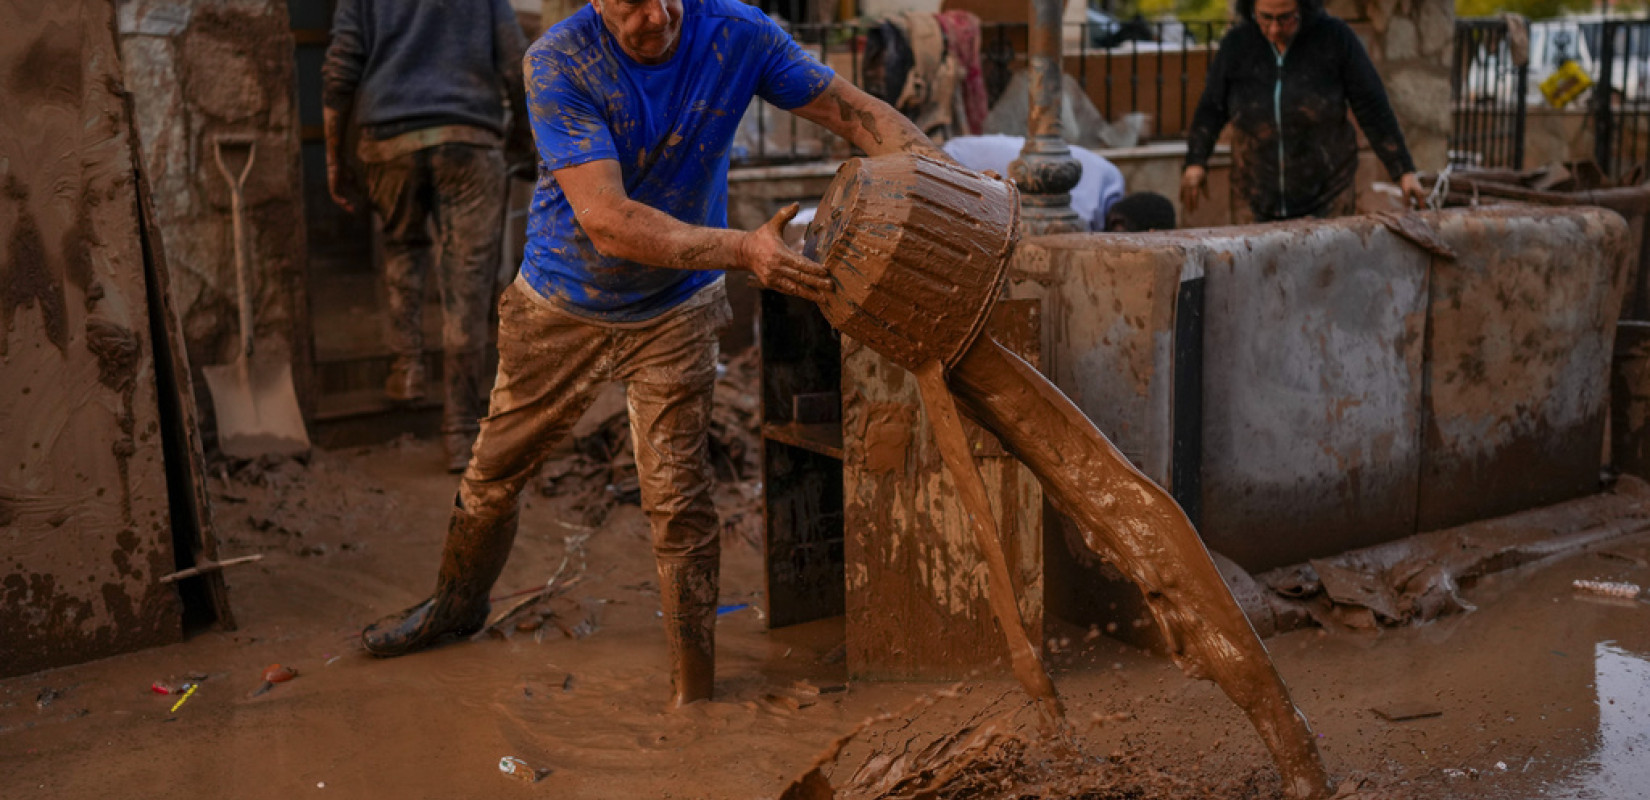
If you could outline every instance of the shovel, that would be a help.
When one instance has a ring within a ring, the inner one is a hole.
[[[230,189],[240,337],[237,360],[233,364],[203,367],[203,371],[216,413],[220,449],[231,458],[249,460],[265,455],[295,456],[308,452],[311,446],[297,401],[289,361],[254,360],[253,310],[243,233],[242,190],[255,158],[255,140],[244,136],[221,136],[214,141],[214,158]],[[243,152],[245,160],[237,175],[224,163],[227,150],[231,160]]]

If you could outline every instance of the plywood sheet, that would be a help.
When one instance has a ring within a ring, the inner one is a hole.
[[[1004,641],[988,603],[986,566],[949,474],[945,471],[920,401],[915,377],[868,349],[845,339],[843,360],[846,599],[846,641],[849,672],[856,679],[960,679],[977,670],[1008,675]],[[1005,453],[993,436],[971,423],[965,424],[992,503],[1029,636],[1041,642],[1043,599],[1041,488],[1029,471]],[[1040,319],[1035,303],[1023,300],[1002,302],[986,331],[1035,364]]]
[[[9,5],[7,36],[0,38],[0,78],[7,81],[0,144],[0,237],[8,253],[0,265],[0,530],[0,676],[108,655],[181,638],[180,605],[175,591],[155,580],[174,568],[142,253],[139,236],[130,123],[121,96],[121,73],[113,39],[113,4],[86,0]]]

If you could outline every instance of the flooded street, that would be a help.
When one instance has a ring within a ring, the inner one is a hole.
[[[312,462],[212,484],[225,555],[266,552],[264,561],[227,572],[240,631],[200,633],[182,644],[0,681],[0,795],[7,798],[200,797],[363,797],[752,798],[777,796],[835,738],[869,717],[948,689],[938,684],[848,682],[840,619],[768,632],[760,616],[761,562],[746,515],[758,513],[751,484],[725,484],[717,500],[726,523],[717,699],[672,715],[662,711],[669,689],[646,521],[639,509],[623,504],[590,529],[565,498],[530,494],[516,551],[497,588],[499,596],[541,585],[567,557],[576,582],[550,602],[541,623],[507,627],[509,634],[388,661],[366,657],[355,640],[362,624],[423,597],[431,581],[454,481],[440,472],[437,444],[407,440],[395,444],[317,454]],[[1650,603],[1583,596],[1569,588],[1575,578],[1650,583],[1650,536],[1642,533],[1552,561],[1490,576],[1464,592],[1477,610],[1421,626],[1373,633],[1297,631],[1266,641],[1297,701],[1314,727],[1332,775],[1348,796],[1390,798],[1635,798],[1650,795]],[[934,796],[1272,797],[1280,787],[1270,759],[1245,718],[1212,683],[1187,679],[1169,661],[1072,627],[1054,632],[1048,661],[1076,728],[1063,761],[1037,760],[1038,747],[1022,749],[1018,768],[1050,774],[1018,779],[1016,793]],[[1029,739],[1034,728],[1028,700],[1004,669],[998,677],[966,682],[901,720],[872,724],[825,773],[845,796],[875,797],[873,771],[894,774],[929,741],[995,725]],[[505,755],[549,773],[536,783],[520,782],[497,769]],[[293,667],[298,677],[258,693],[266,666]],[[192,682],[200,686],[184,703],[150,688]]]

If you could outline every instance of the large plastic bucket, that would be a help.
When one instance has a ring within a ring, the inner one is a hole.
[[[826,266],[835,285],[820,309],[836,328],[911,371],[934,360],[951,367],[977,338],[1000,294],[1019,233],[1019,198],[1013,185],[949,163],[911,154],[851,159],[840,168],[805,235],[803,253]]]

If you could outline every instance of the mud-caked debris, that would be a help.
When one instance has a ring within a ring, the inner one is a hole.
[[[550,774],[552,770],[545,768],[536,769],[529,766],[523,759],[513,756],[506,756],[501,758],[498,767],[499,771],[503,774],[530,783],[535,783]]]

